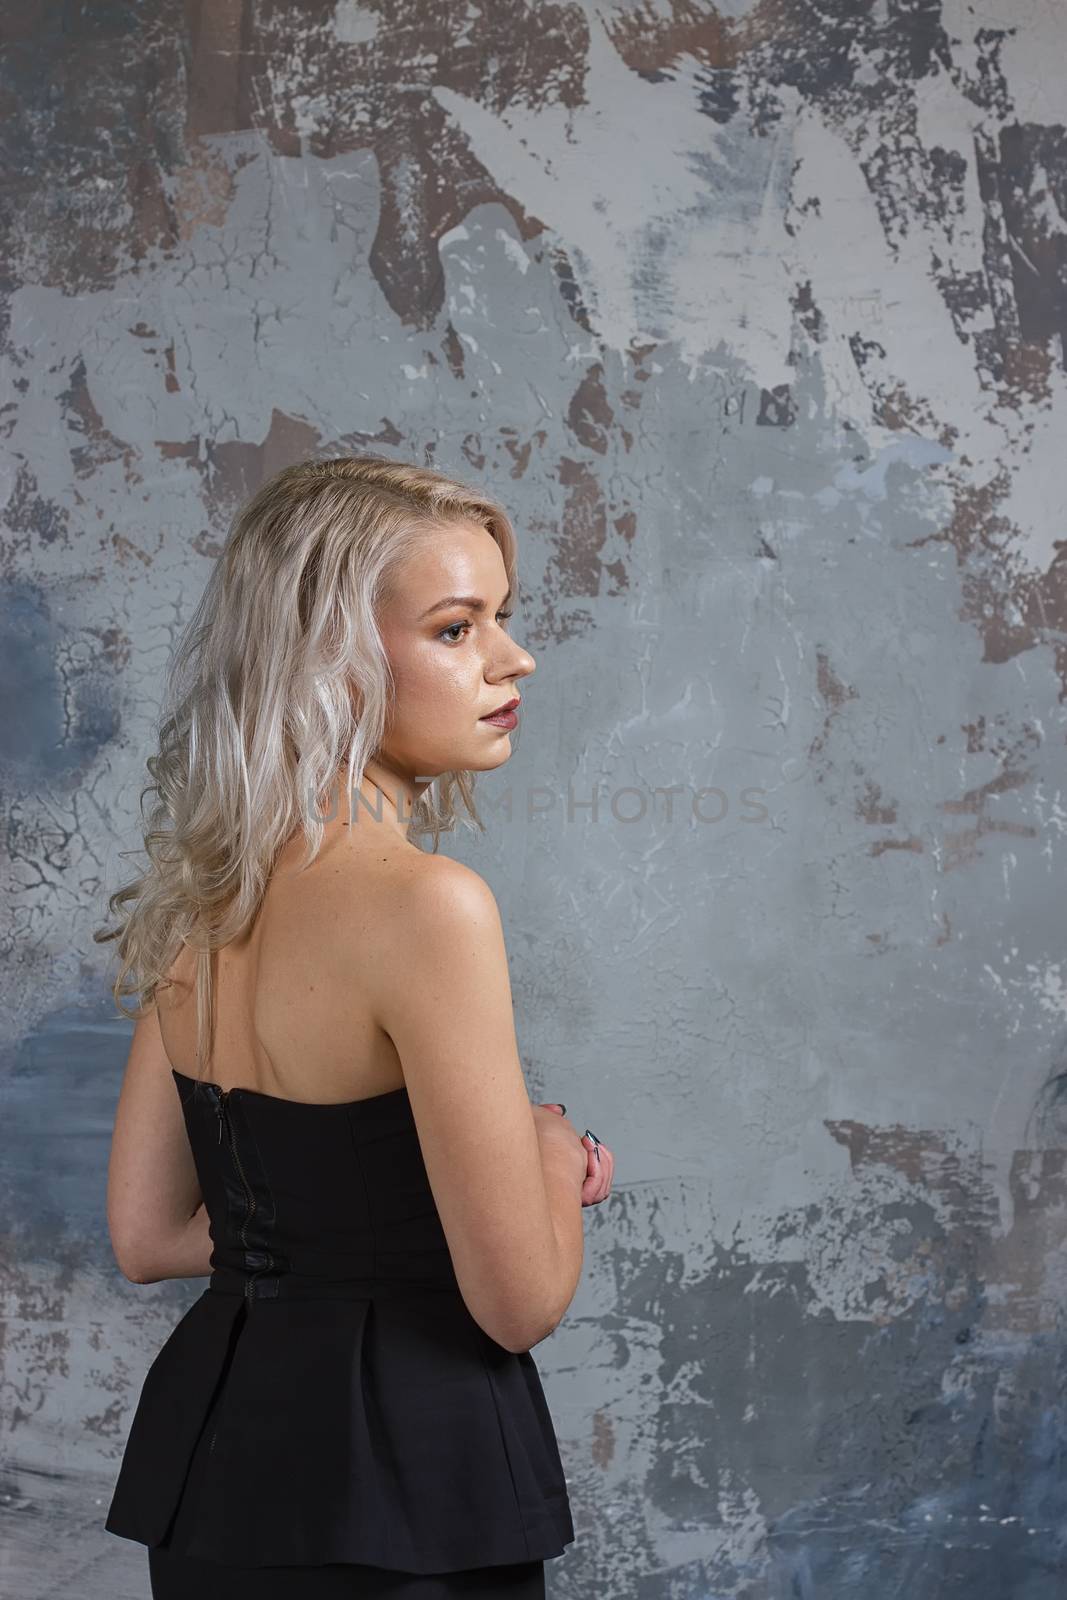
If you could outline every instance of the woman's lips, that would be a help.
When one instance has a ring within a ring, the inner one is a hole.
[[[488,724],[504,729],[514,729],[517,725],[518,719],[517,710],[510,710],[497,713],[478,719]]]

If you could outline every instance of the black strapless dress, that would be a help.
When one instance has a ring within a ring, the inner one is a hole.
[[[245,1088],[221,1089],[174,1072],[214,1242],[208,1286],[173,1330],[146,1374],[105,1524],[108,1532],[205,1561],[252,1567],[360,1563],[407,1573],[444,1573],[542,1560],[560,1555],[576,1537],[556,1437],[533,1356],[508,1352],[478,1327],[462,1300],[424,1165],[407,1091],[403,1088],[351,1103],[303,1104]]]

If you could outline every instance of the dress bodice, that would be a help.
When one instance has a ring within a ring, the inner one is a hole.
[[[336,1104],[295,1102],[247,1088],[225,1089],[173,1072],[214,1244],[209,1284],[173,1330],[145,1377],[106,1522],[106,1530],[151,1545],[173,1539],[193,1557],[253,1565],[356,1561],[413,1572],[445,1571],[557,1556],[574,1537],[565,1476],[538,1371],[530,1352],[510,1353],[479,1328],[462,1299],[425,1167],[407,1089]]]

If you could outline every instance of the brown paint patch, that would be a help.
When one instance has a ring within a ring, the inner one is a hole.
[[[202,529],[190,542],[190,548],[197,554],[210,561],[215,561],[224,549],[224,541],[214,535],[207,529]]]
[[[498,186],[435,95],[446,86],[502,117],[514,106],[582,105],[589,39],[583,8],[565,0],[532,8],[515,0],[482,9],[472,36],[467,0],[444,0],[429,14],[420,0],[401,0],[371,36],[356,43],[337,36],[335,0],[185,0],[183,28],[151,6],[97,15],[98,8],[40,20],[23,41],[25,78],[37,95],[23,100],[35,157],[13,173],[8,199],[21,225],[5,261],[11,278],[61,285],[70,295],[106,286],[152,253],[184,249],[199,228],[225,220],[236,170],[211,137],[254,131],[276,155],[327,158],[362,149],[373,151],[381,183],[380,219],[369,259],[380,286],[400,321],[428,328],[441,310],[443,282],[437,248],[440,237],[482,203],[495,202],[507,208],[522,239],[534,238],[544,226]],[[580,321],[580,297],[563,295]],[[565,253],[553,266],[565,272]]]
[[[140,562],[143,568],[148,569],[152,564],[152,555],[124,534],[113,532],[110,536],[109,543],[119,568],[125,567],[130,561]]]
[[[877,841],[870,846],[868,854],[875,859],[885,852],[904,851],[917,854],[923,853],[924,847],[922,839],[912,836],[907,838],[896,840],[890,839]]]
[[[304,419],[289,416],[274,407],[268,431],[262,442],[232,441],[221,444],[198,436],[182,441],[154,440],[162,459],[188,462],[200,475],[203,503],[216,525],[229,521],[240,506],[277,472],[298,461],[324,455],[357,454],[387,448],[394,449],[409,442],[406,436],[387,418],[374,433],[357,430],[324,442],[315,428]],[[214,533],[204,528],[191,543],[193,549],[213,560],[223,547]]]
[[[262,444],[235,441],[219,444],[208,441],[206,448],[207,482],[211,499],[219,509],[232,511],[242,504],[278,471],[314,453],[319,443],[319,435],[311,425],[301,419],[289,417],[275,408],[272,412],[270,426]]]
[[[944,528],[909,542],[906,547],[919,549],[936,542],[953,547],[962,576],[961,618],[973,624],[983,643],[983,661],[1000,664],[1038,646],[1049,646],[1060,686],[1059,701],[1067,700],[1067,653],[1061,639],[1067,628],[1067,540],[1053,540],[1055,553],[1046,572],[1025,571],[1016,551],[1025,543],[1022,529],[998,508],[1011,492],[1011,470],[1002,465],[984,484],[975,485],[962,481],[958,473],[946,472],[955,496],[952,514]]]
[[[881,786],[868,776],[863,790],[857,802],[856,813],[860,820],[869,824],[887,824],[897,821],[897,803],[889,802],[883,803]]]
[[[394,448],[398,447],[406,442],[407,437],[389,418],[383,418],[380,427],[373,433],[367,431],[357,430],[339,436],[337,453],[351,452],[356,453],[362,450],[374,451],[383,446]]]
[[[472,433],[465,436],[460,447],[465,458],[477,472],[484,472],[487,460],[487,454],[482,446],[481,437],[478,433]]]
[[[716,117],[734,96],[755,133],[782,115],[774,90],[785,85],[836,127],[859,163],[889,243],[895,249],[917,225],[933,234],[932,274],[960,339],[972,349],[976,373],[991,395],[991,406],[1015,411],[1051,400],[1053,363],[1063,361],[1067,334],[1067,129],[1019,121],[999,60],[1003,30],[973,27],[974,66],[954,61],[950,39],[936,15],[904,26],[892,11],[816,5],[815,0],[757,0],[740,19],[725,19],[714,9],[678,0],[663,14],[641,6],[614,14],[605,26],[621,59],[647,82],[669,81],[683,60],[700,63],[708,86],[701,105]],[[1010,487],[1009,467],[977,487],[950,467],[941,471],[957,497],[953,520],[940,537],[955,545],[964,574],[964,616],[980,631],[987,661],[1004,662],[1040,643],[1050,647],[1061,686],[1060,701],[1067,700],[1067,650],[1060,636],[1067,625],[1067,564],[1061,544],[1046,574],[1024,572],[1015,552],[1023,545],[1023,532],[998,510]],[[932,71],[948,72],[961,94],[991,117],[975,127],[973,159],[982,208],[982,270],[959,272],[950,259],[958,229],[967,224],[968,160],[960,152],[922,145],[916,114],[916,81]],[[959,431],[886,367],[890,355],[877,340],[853,334],[851,350],[870,392],[875,419],[895,431],[914,431],[955,449]],[[792,299],[797,322],[814,339],[823,333],[807,284]],[[786,386],[762,396],[760,421],[786,425],[790,419]],[[863,70],[872,59],[880,64],[875,84]],[[977,560],[983,546],[996,556],[992,567]],[[813,195],[797,205],[798,215],[819,202]]]
[[[827,709],[820,732],[814,737],[808,748],[808,756],[816,766],[816,781],[821,783],[833,765],[828,754],[830,731],[836,717],[847,702],[859,698],[859,693],[853,686],[845,684],[837,675],[831,665],[827,651],[819,646],[816,651],[816,682],[818,691]]]
[[[179,441],[155,440],[154,442],[162,458],[166,460],[179,460],[183,459],[196,462],[200,454],[200,442],[198,437],[191,440]]]
[[[70,455],[76,478],[90,477],[102,466],[113,461],[122,461],[126,482],[133,484],[143,481],[136,468],[137,452],[133,447],[118,438],[107,429],[90,394],[84,360],[79,356],[74,364],[69,385],[58,397],[64,422],[71,433],[81,436],[83,443],[70,446]]]
[[[608,401],[604,383],[604,370],[602,364],[594,363],[588,370],[573,394],[567,413],[567,425],[580,443],[599,454],[606,454],[614,414]],[[624,440],[630,437],[623,431]]]
[[[614,519],[614,527],[628,545],[633,543],[637,530],[637,521],[636,514],[630,510],[622,513]]]
[[[531,643],[562,640],[593,625],[589,611],[564,610],[563,601],[586,596],[616,597],[630,587],[628,557],[638,533],[638,512],[624,495],[617,500],[603,491],[597,463],[564,454],[555,470],[565,493],[560,523],[528,520],[527,528],[542,533],[552,555],[541,585],[542,617],[528,629]],[[583,374],[568,405],[567,426],[575,441],[596,456],[610,460],[616,441],[628,452],[634,436],[617,422],[619,406],[604,362],[594,362]],[[629,409],[639,408],[647,393],[641,386],[653,375],[646,364],[658,344],[633,345],[626,354],[629,368],[620,374],[619,385]],[[502,440],[513,460],[512,477],[526,473],[532,449],[546,444],[545,430],[538,430],[530,439],[520,440],[511,428],[502,430]],[[617,476],[605,474],[613,484]]]
[[[370,269],[400,321],[419,327],[431,327],[443,305],[443,275],[437,246],[441,237],[478,205],[493,201],[507,207],[522,239],[534,237],[544,227],[496,184],[434,92],[444,86],[503,116],[511,106],[581,105],[589,29],[579,5],[549,3],[533,10],[507,5],[485,8],[479,16],[476,43],[471,40],[466,0],[445,0],[430,17],[418,0],[402,0],[371,36],[354,43],[339,37],[334,27],[335,0],[303,0],[300,5],[267,0],[253,8],[249,0],[188,0],[186,11],[191,58],[187,112],[188,137],[257,128],[279,155],[329,157],[366,147],[374,152],[381,186],[378,228],[370,252]],[[304,106],[319,108],[313,128],[304,130]]]
[[[561,297],[572,319],[584,332],[592,334],[592,323],[582,295],[580,285],[571,264],[569,255],[562,244],[554,243],[548,251],[549,263],[556,277]]]
[[[256,13],[252,0],[186,0],[185,11],[189,61],[186,113],[186,136],[194,141],[206,134],[230,132],[259,125],[254,87],[263,70],[265,54],[257,38]],[[299,147],[279,152],[299,155]],[[261,9],[267,17],[273,8],[266,6]]]
[[[19,153],[4,173],[8,225],[5,235],[4,264],[11,281],[58,285],[71,297],[110,285],[155,248],[166,249],[176,237],[165,181],[180,124],[180,100],[185,80],[182,31],[155,7],[24,8],[21,14],[9,5],[4,19],[9,44],[18,13],[21,36],[3,108]]]
[[[204,226],[224,226],[236,186],[235,174],[256,158],[248,152],[238,154],[232,165],[225,154],[202,137],[194,136],[188,142],[189,161],[175,170],[173,181],[175,225],[177,238],[185,244]]]
[[[970,1215],[970,1195],[982,1182],[983,1165],[979,1156],[966,1150],[957,1136],[930,1130],[919,1130],[896,1124],[878,1127],[847,1119],[824,1121],[832,1137],[848,1151],[852,1172],[859,1173],[872,1166],[886,1166],[899,1173],[909,1181],[933,1189],[959,1207],[961,1215]],[[968,1175],[966,1184],[960,1180],[965,1167]]]
[[[998,562],[1002,560],[1012,539],[1020,530],[997,510],[998,504],[1010,493],[1011,479],[1008,467],[1001,466],[985,483],[978,485],[959,480],[954,483],[955,497],[951,519],[944,529],[909,542],[905,548],[923,549],[927,544],[946,543],[953,547],[961,564],[973,556],[991,557]]]
[[[893,1125],[873,1127],[849,1119],[824,1123],[833,1138],[848,1150],[852,1172],[859,1178],[880,1165],[898,1173],[921,1192],[937,1196],[940,1209],[947,1215],[946,1236],[917,1238],[912,1259],[894,1263],[897,1271],[910,1268],[938,1276],[947,1306],[963,1304],[978,1288],[982,1294],[982,1330],[1025,1333],[1052,1332],[1059,1326],[1064,1286],[1063,1242],[1067,1229],[1067,1150],[1015,1150],[1007,1177],[1012,1209],[1011,1227],[1002,1233],[1000,1207],[988,1176],[990,1168],[980,1152],[967,1148],[955,1133]]]
[[[713,6],[698,5],[692,0],[674,0],[670,7],[661,12],[645,6],[617,13],[604,21],[606,31],[620,57],[630,69],[644,76],[666,72],[684,56],[690,56],[713,68],[736,68],[740,63],[744,46],[738,24],[721,16]]]
[[[883,383],[873,378],[866,384],[872,400],[872,414],[875,421],[890,430],[910,432],[924,438],[934,438],[947,450],[952,450],[960,433],[953,425],[941,422],[927,399],[913,394],[896,378]]]
[[[201,476],[201,492],[207,509],[218,521],[225,521],[277,471],[317,452],[320,441],[317,431],[302,419],[290,417],[274,408],[267,434],[261,443],[238,441],[219,443],[197,437],[182,441],[155,440],[163,460],[186,460]],[[216,555],[221,547],[205,529],[194,542],[194,548],[205,554]]]
[[[122,628],[113,625],[105,628],[91,627],[86,630],[98,641],[98,656],[116,669],[126,668],[133,659],[133,640]]]
[[[450,371],[455,378],[462,379],[465,374],[465,354],[464,347],[450,319],[442,340],[442,345]]]
[[[977,819],[974,826],[946,836],[943,870],[947,872],[980,858],[979,842],[988,833],[1034,839],[1039,831],[1032,825],[990,816],[988,808],[991,801],[1029,786],[1034,775],[1028,759],[1041,747],[1041,737],[1037,729],[1029,724],[1004,736],[987,730],[984,716],[975,724],[965,725],[969,753],[987,752],[1001,762],[1001,770],[984,783],[967,791],[959,799],[942,801],[939,809],[948,816],[971,815]]]
[[[605,508],[598,481],[592,467],[565,456],[560,462],[558,476],[566,492],[560,535],[556,544],[556,569],[567,595],[597,595],[601,577],[599,557],[605,543],[607,522]]]
[[[545,429],[537,429],[528,439],[520,440],[513,428],[506,427],[501,430],[501,439],[504,449],[511,458],[510,475],[512,479],[522,479],[528,468],[534,446],[540,449],[546,444],[548,436]]]
[[[863,786],[857,794],[855,812],[858,819],[868,825],[887,827],[896,822],[898,817],[898,803],[883,797],[881,785],[861,768],[858,763],[852,763],[858,779],[863,778]],[[869,848],[868,855],[876,859],[885,853],[901,851],[918,854],[923,853],[924,847],[922,840],[914,835],[899,839],[885,838],[875,841]]]

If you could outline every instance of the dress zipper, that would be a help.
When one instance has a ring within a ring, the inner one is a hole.
[[[256,1198],[242,1166],[237,1148],[227,1102],[232,1091],[215,1086],[218,1120],[218,1138],[221,1145],[224,1125],[226,1130],[231,1154],[246,1197],[246,1213],[239,1229],[239,1235],[246,1253],[249,1248],[247,1230],[256,1209]],[[253,1285],[256,1277],[262,1273],[270,1270],[274,1266],[273,1256],[267,1251],[267,1265],[250,1274],[245,1283],[245,1296],[250,1302],[253,1298]]]
[[[256,1198],[242,1166],[237,1148],[228,1106],[228,1098],[232,1091],[213,1085],[216,1101],[216,1110],[218,1118],[218,1141],[221,1146],[224,1126],[235,1167],[246,1195],[246,1213],[239,1229],[239,1236],[247,1253],[248,1247],[247,1229],[256,1208]],[[244,1293],[250,1311],[253,1298],[253,1284],[258,1274],[254,1272],[246,1278]],[[209,1456],[213,1453],[217,1437],[218,1424],[213,1428],[208,1450]],[[267,1272],[273,1265],[273,1257],[268,1250],[268,1266],[258,1270]]]

